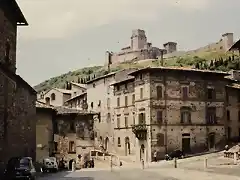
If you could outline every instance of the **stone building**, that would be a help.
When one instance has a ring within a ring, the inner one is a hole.
[[[36,93],[33,88],[18,75],[16,73],[16,55],[17,33],[17,26],[26,26],[28,24],[15,0],[10,0],[6,1],[0,1],[0,86],[0,156],[0,175],[4,166],[9,158],[13,156],[31,156],[35,161],[36,141],[36,121],[35,123],[36,111],[35,103],[36,99]]]
[[[226,123],[227,135],[229,140],[237,138],[237,140],[240,136],[240,71],[232,71],[232,73],[231,75],[226,77],[229,81],[229,83],[226,87],[226,95],[227,93],[226,100],[227,111],[226,116]]]
[[[36,150],[36,162],[42,163],[43,158],[47,157],[52,156],[53,152],[54,133],[53,130],[53,123],[55,119],[56,113],[55,108],[54,110],[53,106],[49,106],[44,103],[37,101],[36,104]]]
[[[38,95],[38,100],[49,105],[58,106],[63,106],[67,100],[68,100],[84,93],[85,91],[86,93],[86,88],[84,84],[80,84],[73,82],[72,81],[69,85],[68,89],[53,88],[46,92],[40,92]]]
[[[106,64],[116,64],[129,61],[136,61],[148,59],[156,59],[161,56],[165,54],[170,53],[177,51],[177,43],[173,42],[171,42],[164,44],[164,48],[162,49],[155,47],[153,47],[151,43],[147,42],[147,38],[144,30],[136,29],[132,31],[131,41],[131,45],[127,47],[122,48],[120,52],[115,53],[107,51],[105,55],[106,60]]]
[[[113,107],[114,101],[113,88],[111,84],[120,79],[125,77],[128,73],[133,71],[135,69],[128,69],[120,71],[111,73],[110,73],[104,76],[99,77],[87,82],[87,97],[88,111],[98,113],[100,117],[95,119],[94,123],[95,139],[95,147],[97,148],[101,146],[103,146],[105,150],[109,151],[110,152],[114,152],[114,138],[113,129],[114,111]]]
[[[189,69],[170,68],[146,68],[130,73],[126,80],[122,80],[113,84],[114,88],[114,95],[116,100],[114,105],[114,148],[118,154],[130,156],[134,156],[137,163],[141,158],[148,162],[152,160],[152,155],[155,150],[158,152],[158,158],[162,158],[165,153],[176,149],[180,149],[187,153],[192,153],[209,149],[214,149],[225,140],[225,101],[225,86],[228,82],[223,78],[228,74],[217,72]]]
[[[69,168],[71,168],[71,164],[73,160],[79,160],[78,155],[87,155],[90,151],[94,149],[94,143],[93,120],[93,113],[87,113],[86,111],[82,111],[65,107],[55,107],[57,112],[54,123],[54,151],[55,157],[59,160],[63,159],[69,163]]]
[[[78,95],[71,98],[66,101],[65,100],[64,106],[71,108],[82,110],[86,110],[88,109],[87,100],[87,93],[85,92],[83,93]]]

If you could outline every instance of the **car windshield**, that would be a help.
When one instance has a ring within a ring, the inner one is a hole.
[[[27,158],[22,158],[19,163],[20,167],[22,167],[29,166],[30,160]]]

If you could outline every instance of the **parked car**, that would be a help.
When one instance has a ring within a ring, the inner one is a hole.
[[[46,171],[53,172],[57,172],[58,170],[58,166],[57,161],[55,157],[46,157],[48,158],[44,158],[43,161],[43,166],[42,168],[43,172],[48,172]]]
[[[184,153],[180,150],[175,150],[171,152],[170,153],[165,155],[165,160],[171,160],[175,158],[183,158],[184,157]]]
[[[12,157],[8,162],[6,169],[4,173],[4,180],[22,179],[33,180],[37,179],[36,178],[36,171],[31,157]]]

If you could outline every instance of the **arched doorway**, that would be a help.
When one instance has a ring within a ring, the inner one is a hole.
[[[72,166],[74,159],[71,159],[69,162],[69,170],[73,169],[72,168]]]
[[[130,154],[130,142],[129,137],[125,137],[125,154],[126,156]]]
[[[109,138],[107,136],[105,139],[105,147],[104,147],[107,152],[108,150]]]
[[[140,162],[143,158],[144,160],[145,147],[142,143],[140,150]]]
[[[215,134],[213,131],[211,134],[210,132],[208,136],[209,140],[208,142],[209,144],[209,149],[211,149],[215,147]]]

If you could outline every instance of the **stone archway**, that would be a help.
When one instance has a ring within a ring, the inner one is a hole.
[[[145,148],[144,144],[142,144],[140,150],[140,161],[146,157],[144,156],[145,154]]]
[[[105,139],[105,146],[104,147],[105,151],[109,151],[108,150],[109,146],[108,148],[109,142],[109,138],[107,136]]]
[[[211,133],[209,133],[208,138],[209,149],[213,149],[215,146],[215,133],[213,132]]]
[[[130,142],[129,137],[125,137],[125,156],[129,155],[130,153]]]

